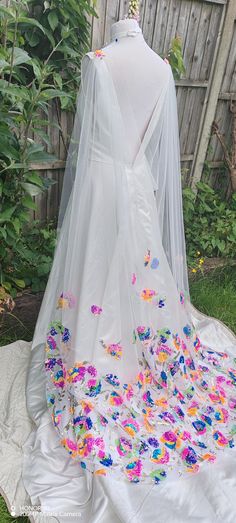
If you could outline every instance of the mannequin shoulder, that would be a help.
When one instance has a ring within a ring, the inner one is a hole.
[[[92,70],[96,71],[99,67],[100,63],[104,60],[102,60],[105,55],[103,49],[97,49],[94,51],[90,51],[83,55],[81,62],[81,72],[83,76],[85,74],[87,70]]]

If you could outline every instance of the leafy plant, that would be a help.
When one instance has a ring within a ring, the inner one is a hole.
[[[34,221],[33,224],[28,224],[22,233],[19,239],[19,242],[15,251],[15,255],[11,265],[14,276],[22,279],[27,287],[31,287],[32,292],[44,291],[51,267],[56,241],[56,234],[55,225],[52,221],[43,227],[41,221]]]
[[[41,177],[34,165],[40,163],[51,162],[56,158],[45,149],[51,147],[46,131],[48,124],[48,108],[53,99],[63,108],[73,107],[75,85],[79,80],[79,67],[81,54],[88,45],[89,25],[86,15],[94,13],[89,0],[79,2],[62,0],[46,2],[33,0],[6,0],[6,7],[0,5],[0,214],[0,285],[7,291],[14,295],[14,289],[23,289],[27,283],[27,278],[22,276],[24,267],[21,263],[21,273],[16,266],[20,251],[23,261],[26,252],[23,231],[30,218],[29,212],[36,209],[34,198],[42,191],[47,190],[52,183],[50,179]]]
[[[53,65],[54,73],[54,82],[57,88],[66,90],[75,96],[80,78],[80,62],[83,55],[88,49],[90,37],[90,25],[88,22],[88,16],[97,16],[94,7],[94,1],[86,0],[45,0],[28,0],[28,6],[30,15],[34,17],[37,12],[37,20],[44,29],[43,35],[37,25],[32,30],[22,27],[22,35],[25,41],[25,48],[33,58],[38,58],[42,61],[46,60],[49,53],[52,53],[49,63]]]
[[[183,60],[182,47],[182,42],[180,37],[176,36],[171,42],[171,46],[168,52],[166,57],[170,64],[172,68],[173,75],[175,79],[175,80],[179,79],[184,72],[185,72],[185,68]]]
[[[228,202],[222,200],[220,194],[213,189],[207,184],[203,182],[197,182],[198,193],[196,197],[194,192],[189,187],[183,188],[183,201],[185,226],[186,244],[188,259],[190,266],[196,259],[196,252],[201,253],[201,256],[212,257],[221,257],[236,258],[236,194],[234,193]]]

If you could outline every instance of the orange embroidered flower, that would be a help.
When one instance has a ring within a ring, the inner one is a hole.
[[[98,49],[94,51],[94,55],[97,57],[102,58],[104,55],[105,57],[105,54],[102,49]]]

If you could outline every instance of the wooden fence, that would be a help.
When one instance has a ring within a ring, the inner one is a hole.
[[[202,178],[204,162],[210,167],[209,181],[215,187],[222,187],[222,191],[226,191],[229,181],[224,166],[222,149],[215,136],[211,137],[211,127],[214,119],[218,122],[221,132],[225,134],[226,143],[230,146],[231,140],[231,114],[229,108],[229,100],[236,100],[236,0],[142,0],[140,4],[141,24],[145,40],[158,54],[166,54],[175,35],[181,36],[186,73],[176,84],[177,94],[182,168],[184,173],[184,183],[195,187],[195,183]],[[66,155],[65,147],[57,129],[49,129],[52,141],[53,151],[60,161],[55,164],[47,166],[46,175],[58,181],[47,194],[38,198],[38,210],[34,216],[41,219],[50,219],[56,215],[59,201]],[[109,42],[110,27],[127,12],[128,0],[97,0],[97,11],[99,18],[91,19],[91,50],[99,48]],[[71,115],[62,114],[63,134],[69,137],[72,125]],[[53,110],[52,120],[56,117]]]

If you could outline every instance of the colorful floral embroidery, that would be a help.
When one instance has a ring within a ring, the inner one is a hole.
[[[112,373],[101,374],[90,361],[76,361],[72,367],[67,367],[63,349],[70,344],[71,332],[58,319],[50,324],[45,347],[45,369],[47,377],[47,404],[52,416],[52,421],[59,434],[61,443],[73,459],[77,460],[81,466],[98,475],[107,475],[109,470],[118,477],[122,474],[129,481],[135,483],[142,481],[158,484],[167,477],[169,468],[176,467],[180,472],[197,473],[203,461],[214,463],[217,452],[234,447],[234,436],[236,432],[236,397],[234,393],[236,382],[236,370],[233,366],[233,360],[224,352],[216,351],[202,344],[192,324],[186,323],[182,328],[182,332],[172,332],[167,326],[155,330],[153,325],[139,324],[133,331],[133,340],[141,346],[143,359],[139,361],[140,370],[130,382],[122,383],[120,376]],[[108,344],[100,340],[107,354],[119,360],[124,350],[119,343]],[[156,292],[146,288],[148,302]]]
[[[91,308],[91,312],[95,315],[100,315],[102,311],[102,308],[96,305],[92,305]]]
[[[135,273],[133,273],[132,275],[132,279],[131,282],[132,280],[132,284],[133,286],[136,282],[137,278]]]
[[[104,348],[108,354],[112,356],[116,359],[120,359],[122,355],[122,345],[121,347],[120,343],[109,344],[105,344],[103,340],[100,340],[101,343]]]
[[[148,302],[152,302],[153,298],[157,295],[157,292],[154,290],[148,289],[144,289],[143,291],[142,289],[140,296],[143,300]]]
[[[180,292],[180,303],[183,304],[184,304],[184,293],[182,292]]]
[[[152,260],[151,265],[150,263],[151,259],[150,249],[147,249],[147,251],[144,257],[144,266],[146,267],[150,264],[150,266],[152,269],[156,269],[159,265],[159,261],[155,256]]]
[[[150,261],[150,249],[148,249],[147,252],[144,257],[144,265],[145,267],[148,266],[148,265]]]
[[[138,326],[137,329],[138,336],[140,340],[141,341],[150,340],[152,337],[152,332],[150,327],[140,326]]]
[[[183,331],[186,337],[189,338],[190,338],[192,334],[192,330],[190,325],[187,325],[183,327]]]
[[[57,304],[57,308],[60,309],[60,308],[65,309],[69,309],[74,307],[76,302],[76,300],[74,296],[71,292],[62,293],[64,292],[62,292],[58,300]]]
[[[105,54],[103,50],[102,49],[98,49],[94,51],[94,55],[99,58],[103,58],[101,57],[105,56]]]

